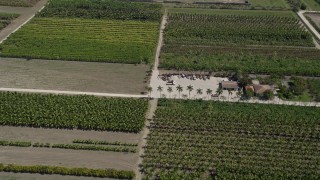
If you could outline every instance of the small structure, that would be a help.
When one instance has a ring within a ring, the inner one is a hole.
[[[250,91],[254,92],[254,87],[252,85],[248,85],[246,86],[245,87],[245,91]]]
[[[259,85],[255,84],[253,85],[255,94],[262,94],[267,91],[269,90],[273,90],[273,88],[269,85]]]
[[[239,87],[237,82],[235,81],[222,81],[221,84],[221,88],[224,90],[234,90],[234,91],[238,90]]]

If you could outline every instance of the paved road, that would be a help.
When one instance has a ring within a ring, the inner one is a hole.
[[[67,91],[49,90],[32,89],[28,89],[10,88],[0,88],[0,91],[13,92],[30,93],[34,93],[51,94],[55,94],[74,95],[89,95],[98,96],[111,97],[115,97],[134,98],[145,98],[149,96],[145,95],[140,95],[126,94],[122,94],[104,93],[89,92],[71,91]]]
[[[313,13],[315,13],[313,12],[320,13],[316,11],[300,11],[299,10],[298,15],[300,18],[309,29],[318,39],[319,41],[320,39],[320,34],[309,22],[306,18],[305,19],[304,13],[308,12]]]
[[[31,7],[16,7],[0,6],[0,12],[13,13],[19,14],[21,15],[10,23],[12,24],[9,25],[0,32],[0,43],[1,43],[8,37],[33,18],[38,11],[42,10],[48,1],[49,0],[40,0],[35,6]]]

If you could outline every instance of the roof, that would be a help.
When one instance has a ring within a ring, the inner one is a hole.
[[[245,85],[245,89],[246,91],[251,90],[254,92],[254,87],[250,85],[246,86]]]
[[[269,85],[258,85],[254,84],[253,87],[254,87],[255,93],[260,94],[261,94],[268,90],[272,90],[272,87]]]
[[[221,84],[222,88],[225,88],[230,89],[230,88],[234,89],[238,88],[238,83],[235,81],[222,81]]]

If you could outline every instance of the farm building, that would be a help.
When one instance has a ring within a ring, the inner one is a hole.
[[[225,90],[236,90],[234,91],[238,90],[239,87],[237,82],[235,81],[222,81],[221,84],[220,83],[222,89]]]
[[[257,94],[263,94],[265,91],[272,90],[274,89],[269,85],[259,85],[255,84],[253,85],[254,89],[254,92]]]

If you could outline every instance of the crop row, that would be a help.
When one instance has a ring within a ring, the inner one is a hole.
[[[238,48],[231,46],[214,47],[180,46],[181,47],[176,46],[166,45],[163,49],[161,56],[161,60],[160,67],[166,69],[214,71],[214,72],[225,71],[237,71],[239,70],[247,73],[268,74],[291,75],[299,75],[318,76],[320,73],[320,64],[318,60],[320,53],[320,51],[315,49],[291,49],[291,48],[275,50],[267,50],[267,48],[252,48],[252,50],[247,49],[250,47],[242,48]],[[220,49],[225,48],[225,51]]]
[[[138,132],[143,128],[145,118],[144,118],[147,107],[147,100],[143,99],[123,98],[104,98],[89,96],[74,96],[52,95],[26,94],[19,93],[1,92],[0,95],[0,125],[17,126],[26,126],[31,127],[54,128],[78,129],[93,130],[108,130],[115,131]]]
[[[71,60],[86,61],[94,61],[118,63],[127,63],[131,64],[146,63],[150,62],[153,57],[156,44],[158,24],[154,22],[122,21],[108,20],[67,19],[46,18],[36,18],[21,29],[9,37],[1,46],[1,56],[43,59]]]
[[[55,166],[42,166],[44,165],[30,166],[15,165],[11,164],[7,165],[0,164],[0,172],[4,172],[23,173],[29,173],[46,174],[50,174],[67,175],[76,176],[95,177],[106,178],[127,179],[133,179],[135,176],[134,172],[130,171],[117,170],[113,169],[99,169],[77,168],[71,168]]]
[[[123,146],[138,146],[138,144],[134,143],[124,143],[116,141],[115,142],[103,141],[94,140],[88,139],[84,140],[80,139],[77,139],[73,140],[73,143],[86,144],[104,145],[108,145]]]
[[[311,34],[304,29],[297,19],[293,17],[261,16],[254,16],[256,17],[248,16],[224,15],[211,15],[173,13],[169,15],[168,25],[165,32],[165,42],[175,44],[188,44],[209,45],[222,43],[229,44],[238,44],[267,45],[314,46]]]
[[[17,17],[19,16],[16,14],[0,13],[0,30],[1,30],[11,23],[11,21]]]
[[[134,20],[147,21],[156,21],[160,22],[161,14],[161,5],[157,4],[147,3],[140,3],[127,1],[115,0],[97,0],[93,1],[87,0],[50,0],[48,6],[36,16],[41,17],[51,17],[68,18],[72,17],[81,18],[104,19]]]
[[[320,162],[318,150],[320,146],[320,134],[319,130],[320,124],[320,116],[318,108],[312,107],[296,107],[281,105],[270,105],[235,103],[173,100],[161,99],[158,103],[158,109],[151,125],[151,132],[148,136],[142,167],[144,174],[149,178],[158,178],[173,177],[187,179],[195,179],[203,177],[224,179],[229,178],[238,179],[255,178],[266,179],[297,178],[316,179],[320,177]]]

